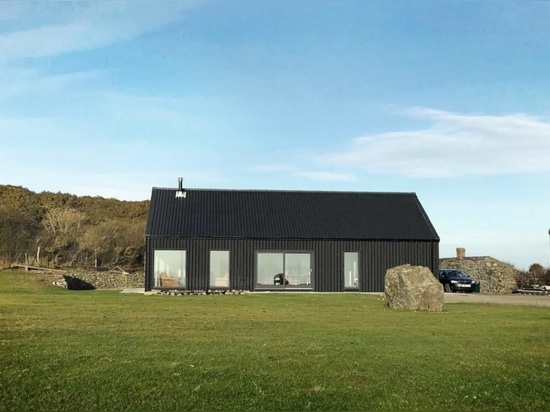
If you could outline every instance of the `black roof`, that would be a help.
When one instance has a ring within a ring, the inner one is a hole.
[[[235,190],[185,189],[186,197],[176,197],[177,189],[153,188],[146,232],[147,237],[236,238],[275,239],[420,240],[440,240],[415,193],[336,192],[302,191]]]

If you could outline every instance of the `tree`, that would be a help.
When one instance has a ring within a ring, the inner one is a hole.
[[[46,211],[42,221],[42,225],[45,230],[43,240],[46,251],[52,254],[55,264],[59,264],[61,259],[70,264],[74,263],[78,246],[78,238],[80,237],[86,217],[82,212],[72,208],[51,208]]]
[[[22,187],[6,185],[0,185],[0,260],[4,259],[8,263],[20,261],[28,254],[30,264],[36,263],[31,260],[40,248],[41,256],[40,265],[54,264],[60,266],[93,266],[97,257],[107,266],[117,265],[135,268],[143,268],[145,249],[144,233],[149,206],[149,201],[134,202],[86,196],[81,197],[64,193],[43,192],[38,194]]]
[[[20,260],[27,253],[32,251],[34,240],[40,229],[39,225],[31,218],[26,214],[12,207],[1,206],[0,209],[0,259],[10,263]]]
[[[81,252],[85,255],[97,259],[105,265],[115,265],[137,267],[142,267],[145,250],[144,237],[145,226],[143,221],[139,221],[127,222],[115,220],[109,220],[96,225],[88,227],[80,239]]]

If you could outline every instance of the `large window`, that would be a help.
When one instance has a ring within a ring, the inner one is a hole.
[[[174,287],[181,288],[186,286],[186,250],[155,250],[154,255],[154,283],[155,287]]]
[[[312,272],[311,265],[311,253],[287,252],[258,252],[257,257],[257,285],[260,287],[302,287],[311,288],[311,276]]]
[[[210,288],[223,287],[229,287],[229,251],[210,251]]]
[[[269,286],[274,285],[275,279],[276,276],[281,273],[284,273],[284,253],[257,253],[257,284],[261,286]]]
[[[359,256],[358,252],[344,252],[344,266],[345,288],[359,288],[358,269],[358,264]]]

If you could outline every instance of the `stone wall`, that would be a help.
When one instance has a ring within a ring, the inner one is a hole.
[[[135,273],[127,274],[118,272],[104,271],[102,272],[87,272],[69,273],[59,276],[59,278],[54,281],[54,284],[71,289],[113,289],[136,288],[144,288],[144,273]]]
[[[445,269],[449,268],[461,270],[476,280],[480,282],[480,292],[491,294],[503,294],[510,293],[517,289],[517,285],[516,280],[519,272],[514,267],[510,265],[488,256],[480,257],[463,257],[459,258],[443,258],[439,260],[439,269]]]

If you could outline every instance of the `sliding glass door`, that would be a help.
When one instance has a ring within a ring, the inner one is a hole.
[[[312,254],[308,252],[257,252],[257,287],[262,288],[272,287],[279,288],[312,288]]]

